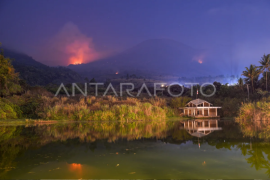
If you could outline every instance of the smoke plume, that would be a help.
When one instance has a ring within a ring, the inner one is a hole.
[[[79,30],[78,26],[71,22],[65,24],[62,28],[54,37],[49,40],[47,48],[45,48],[46,54],[46,58],[50,58],[46,60],[46,64],[55,66],[58,65],[65,66],[71,64],[78,64],[91,62],[101,58],[103,53],[99,52],[96,51],[93,41],[93,39],[84,34]]]

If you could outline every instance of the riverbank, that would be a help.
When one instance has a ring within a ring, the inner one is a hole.
[[[69,122],[64,120],[60,121],[52,120],[48,120],[32,119],[9,119],[3,120],[4,119],[0,120],[0,125],[23,125],[32,124],[30,125],[35,124],[51,124],[61,122]]]
[[[50,120],[32,119],[5,119],[7,120],[1,119],[0,121],[0,125],[23,125],[32,124],[30,125],[37,124],[46,124],[63,123],[68,123],[79,122],[75,120]],[[193,119],[190,117],[180,117],[174,116],[176,117],[168,117],[163,121],[183,121]],[[140,120],[127,120],[124,122],[135,122]],[[107,122],[109,120],[102,120],[103,122]],[[88,122],[88,121],[79,121],[80,122]],[[117,122],[117,119],[116,121],[113,122]],[[91,122],[93,121],[89,121],[89,122]],[[232,119],[227,119],[230,120]],[[118,121],[120,121],[119,119]]]
[[[185,96],[176,98],[168,97],[116,97],[111,95],[98,97],[94,96],[54,97],[51,93],[40,87],[36,87],[30,91],[26,91],[23,95],[14,95],[0,98],[0,119],[13,119],[11,120],[26,119],[59,120],[76,120],[80,121],[85,120],[89,121],[96,120],[128,121],[135,120],[139,121],[154,120],[165,120],[172,117],[176,117],[176,119],[190,119],[190,117],[185,117],[179,109],[179,107],[183,107],[192,98]],[[266,119],[269,117],[268,110],[270,106],[269,99],[264,98],[256,102],[258,104],[249,102],[245,103],[239,98],[223,98],[219,97],[215,98],[204,98],[209,102],[217,106],[223,107],[218,112],[221,118],[232,117],[237,117],[241,119]]]
[[[187,117],[182,117],[177,107],[182,106],[191,99],[190,98],[182,97],[172,99],[155,97],[156,98],[134,98],[128,97],[124,98],[120,98],[112,96],[99,97],[91,96],[86,97],[80,96],[66,98],[68,97],[58,97],[42,95],[35,95],[30,92],[28,92],[20,96],[14,96],[7,98],[0,98],[0,119],[31,119],[54,120],[80,120],[78,121],[87,120],[103,120],[124,121],[128,120],[132,121],[137,120],[141,121],[152,120],[165,120],[171,117],[183,118],[190,119]]]

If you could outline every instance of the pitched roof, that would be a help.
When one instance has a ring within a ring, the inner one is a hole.
[[[210,104],[212,104],[204,100],[200,99],[196,99],[194,100],[193,100],[188,103],[187,104],[191,103],[196,105],[203,104],[201,103],[205,102]]]
[[[200,132],[195,132],[190,134],[192,136],[194,136],[200,138],[209,134],[205,134]]]

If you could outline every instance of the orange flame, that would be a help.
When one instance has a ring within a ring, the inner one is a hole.
[[[118,72],[114,73],[117,74],[118,74]]]
[[[71,58],[71,62],[74,62],[71,64],[77,65],[82,64],[82,61],[78,60],[72,60]]]
[[[73,171],[78,170],[79,172],[82,168],[82,165],[81,164],[73,163],[68,166],[70,166],[70,170]]]
[[[202,60],[198,60],[198,63],[202,64],[204,62]]]
[[[80,40],[78,40],[72,43],[67,46],[67,49],[71,56],[70,55],[69,62],[72,64],[81,64],[86,60],[90,58],[91,58],[91,51],[93,51],[89,48],[88,43],[86,43]]]
[[[68,164],[69,173],[70,172],[74,173],[78,176],[82,176],[83,171],[82,168],[82,164],[76,163],[71,163],[73,164]]]
[[[99,52],[95,49],[95,45],[92,38],[81,32],[77,25],[71,22],[67,22],[63,27],[50,41],[48,50],[51,51],[51,49],[54,53],[49,52],[48,54],[52,54],[52,58],[50,59],[59,59],[59,62],[53,62],[52,60],[52,63],[57,63],[60,65],[79,64],[91,62],[97,60],[106,55],[108,54],[104,52]]]

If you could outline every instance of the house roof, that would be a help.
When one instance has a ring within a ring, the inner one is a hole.
[[[191,103],[196,105],[203,104],[201,103],[205,102],[210,104],[212,104],[204,100],[200,99],[196,99],[194,100],[193,100],[188,103],[187,104]]]
[[[209,134],[205,134],[200,132],[195,132],[190,134],[192,136],[194,136],[200,138]]]

